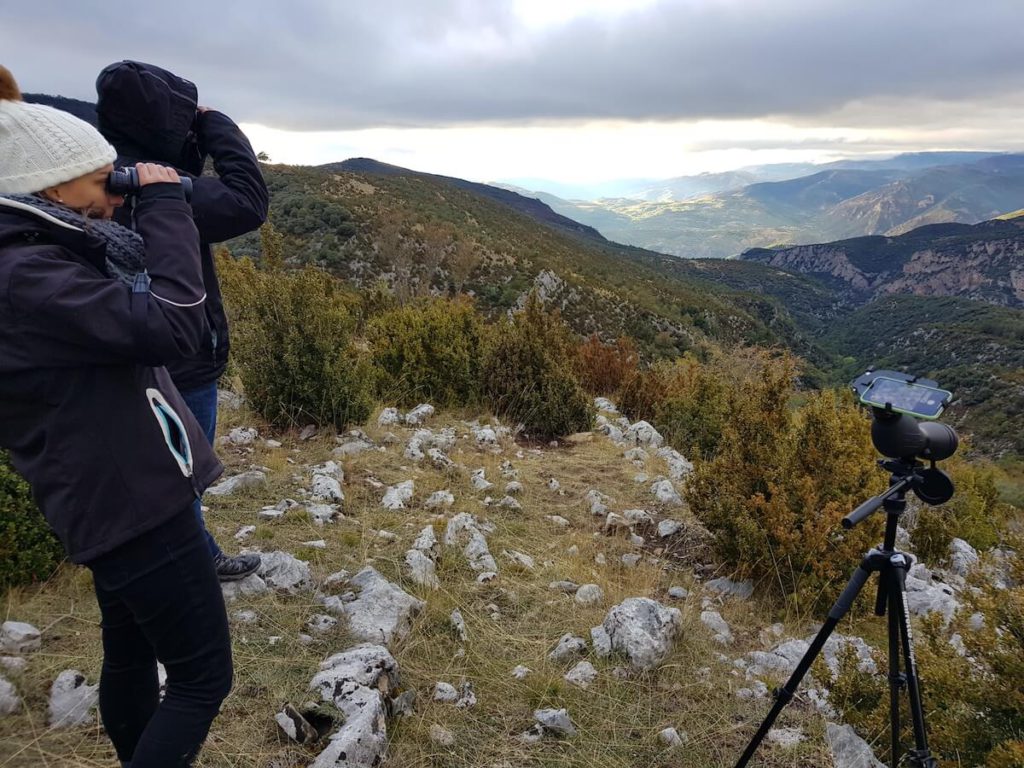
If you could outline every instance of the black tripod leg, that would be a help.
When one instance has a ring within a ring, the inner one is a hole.
[[[857,568],[844,590],[828,613],[828,617],[785,685],[776,692],[776,701],[772,708],[737,763],[735,768],[743,768],[747,764],[783,709],[792,699],[802,679],[808,671],[837,624],[849,610],[871,573],[862,566]]]
[[[890,575],[894,581],[892,591],[892,605],[898,618],[909,698],[909,703],[913,726],[916,748],[910,754],[910,765],[921,768],[935,768],[938,762],[931,756],[928,744],[916,662],[914,654],[912,632],[908,613],[905,583],[906,573],[903,568],[893,568]]]
[[[899,766],[901,745],[900,738],[901,727],[900,704],[900,695],[905,683],[905,678],[900,671],[901,640],[902,632],[899,620],[899,606],[897,602],[898,585],[893,583],[894,578],[889,571],[881,571],[880,576],[880,590],[884,590],[884,596],[888,604],[888,657],[890,696],[891,741],[891,766]]]

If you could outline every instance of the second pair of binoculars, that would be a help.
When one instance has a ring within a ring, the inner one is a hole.
[[[111,195],[127,197],[133,197],[138,195],[141,189],[139,180],[138,171],[135,167],[124,167],[110,172],[107,179],[106,186],[107,190]],[[181,176],[180,181],[186,202],[191,200],[193,186],[191,177]]]

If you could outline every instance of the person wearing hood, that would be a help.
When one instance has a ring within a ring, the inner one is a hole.
[[[232,683],[231,645],[224,603],[212,558],[192,509],[193,501],[224,471],[163,365],[197,353],[208,334],[199,237],[177,173],[171,168],[139,163],[135,233],[110,220],[124,200],[106,187],[116,151],[92,126],[61,110],[22,101],[13,75],[0,65],[0,446],[31,486],[34,499],[72,561],[90,568],[101,615],[103,654],[99,699],[102,721],[124,767],[153,768],[191,765]],[[157,660],[167,668],[166,696],[160,702]]]
[[[217,409],[217,382],[226,367],[230,345],[228,327],[210,244],[224,241],[257,229],[268,217],[268,191],[252,147],[237,125],[221,112],[199,106],[196,85],[157,66],[128,60],[112,64],[103,69],[96,80],[98,129],[117,150],[117,165],[131,165],[140,161],[168,164],[194,179],[191,203],[195,223],[200,235],[204,285],[207,295],[205,307],[209,330],[198,353],[166,364],[171,376],[212,446],[215,437]],[[199,501],[194,506],[222,582],[244,578],[259,569],[260,559],[256,554],[225,555],[205,526]],[[115,219],[129,227],[132,223],[132,211],[126,207],[117,213]],[[216,176],[202,176],[206,157],[211,157]]]

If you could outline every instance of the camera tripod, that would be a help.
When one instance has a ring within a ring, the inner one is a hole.
[[[912,563],[912,557],[895,549],[898,519],[906,508],[906,492],[911,489],[927,503],[942,503],[952,496],[952,485],[941,471],[933,467],[925,470],[921,462],[912,458],[881,461],[880,465],[891,472],[890,485],[887,491],[863,503],[843,520],[843,527],[850,529],[882,506],[887,514],[883,546],[869,550],[830,611],[827,618],[789,679],[775,694],[776,702],[735,766],[742,768],[747,764],[785,706],[792,700],[800,683],[839,622],[847,613],[871,575],[876,572],[880,575],[874,613],[879,616],[888,615],[888,652],[891,734],[891,767],[897,768],[901,757],[900,724],[900,695],[905,688],[908,692],[915,747],[907,753],[908,764],[914,768],[937,768],[938,764],[929,751],[907,603],[905,580]]]

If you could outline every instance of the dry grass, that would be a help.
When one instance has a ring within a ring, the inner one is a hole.
[[[495,498],[502,497],[501,460],[510,458],[524,487],[521,512],[487,508],[469,483],[468,473],[449,475],[403,458],[404,439],[412,429],[394,428],[402,443],[345,460],[345,520],[319,529],[300,511],[260,526],[249,544],[308,557],[316,580],[344,567],[353,573],[367,563],[428,603],[409,636],[392,649],[400,665],[404,688],[418,692],[415,715],[389,723],[388,765],[401,767],[584,766],[588,768],[732,765],[769,705],[767,701],[742,702],[734,692],[747,684],[700,623],[700,592],[674,604],[682,610],[685,630],[665,664],[654,673],[619,680],[612,672],[623,660],[590,658],[600,675],[588,691],[577,689],[562,678],[569,666],[552,664],[546,656],[565,632],[587,637],[611,606],[630,596],[649,596],[666,602],[669,585],[694,586],[694,564],[686,556],[657,558],[652,550],[635,569],[621,565],[620,555],[634,550],[625,538],[604,536],[583,498],[594,487],[612,498],[612,511],[640,507],[655,511],[648,485],[634,482],[635,473],[661,474],[666,468],[655,458],[644,471],[623,459],[621,450],[603,439],[555,448],[506,444],[500,456],[477,448],[458,414],[441,414],[429,427],[457,426],[459,440],[450,457],[469,471],[484,466]],[[255,624],[232,623],[236,672],[235,687],[213,729],[198,765],[208,768],[283,768],[309,765],[316,751],[280,743],[272,716],[286,700],[301,705],[319,661],[349,644],[343,626],[304,645],[298,638],[310,616],[321,611],[310,593],[241,599],[228,606],[229,615],[246,608],[258,614]],[[28,670],[15,681],[27,704],[23,712],[0,720],[0,766],[113,766],[113,753],[99,725],[64,731],[48,731],[45,720],[49,685],[61,670],[74,666],[95,683],[100,665],[98,614],[87,570],[67,567],[39,588],[10,591],[5,597],[5,617],[31,622],[44,631],[43,650],[30,656]],[[254,523],[258,508],[298,494],[310,482],[306,466],[326,461],[336,443],[332,434],[300,443],[296,432],[275,436],[284,447],[270,450],[262,444],[264,429],[252,449],[219,448],[230,473],[258,466],[270,469],[269,485],[257,494],[209,500],[208,526],[229,552],[239,526]],[[411,584],[402,572],[404,553],[423,526],[432,524],[440,540],[445,524],[421,503],[432,492],[448,487],[457,499],[449,515],[464,511],[490,520],[497,528],[488,541],[502,575],[482,586],[458,552],[445,552],[438,569],[441,587],[435,591]],[[804,727],[809,742],[786,752],[764,745],[758,757],[761,766],[817,765],[826,762],[820,717],[797,701],[779,722]],[[720,609],[737,638],[729,657],[761,647],[760,628],[776,620],[777,608],[751,603],[727,603]],[[566,706],[580,735],[524,747],[515,737],[530,725],[534,708]],[[433,686],[439,680],[472,683],[479,704],[465,711],[431,701]],[[371,477],[387,485],[414,478],[417,490],[411,509],[390,512],[379,507],[383,491],[367,484]],[[583,607],[547,585],[561,579],[601,585],[606,599],[597,607]],[[686,747],[667,751],[656,734],[671,725],[690,735]],[[455,747],[438,747],[427,734],[435,722],[455,732]],[[250,413],[222,412],[221,433],[241,424],[260,426]],[[501,553],[503,549],[523,551],[538,563],[534,571],[514,567]],[[462,645],[448,623],[455,607],[464,615],[470,639]],[[512,678],[511,669],[521,663],[534,671],[523,681]],[[559,514],[572,524],[563,530],[544,518]],[[304,549],[302,542],[324,538],[326,550]],[[391,543],[376,535],[383,528],[400,538]],[[674,548],[682,553],[702,551],[681,541]],[[378,441],[383,434],[373,419],[367,430]],[[562,483],[560,493],[546,487],[550,476]],[[501,617],[492,620],[490,604],[498,605]],[[608,565],[595,564],[597,553],[604,553]],[[793,627],[793,634],[807,633],[807,626]]]

